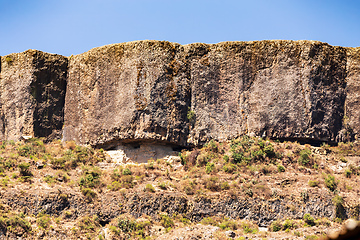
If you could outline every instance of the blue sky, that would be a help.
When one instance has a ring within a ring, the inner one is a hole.
[[[208,0],[0,0],[0,55],[6,55],[15,52],[21,52],[31,48],[67,56],[84,52],[96,47],[108,44],[147,39],[164,40],[186,44],[196,42],[215,43],[223,41],[243,41],[273,39],[308,40],[317,40],[340,46],[353,47],[360,46],[360,1],[350,0],[295,0],[224,0],[220,1]]]

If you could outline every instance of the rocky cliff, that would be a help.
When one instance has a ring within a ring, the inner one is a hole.
[[[68,61],[65,57],[33,50],[29,50],[22,53],[12,54],[1,58],[0,93],[0,139],[5,140],[17,140],[23,136],[28,136],[45,137],[49,139],[58,138],[62,136],[65,97],[67,77],[67,65]]]
[[[284,139],[291,139],[322,142],[333,142],[353,140],[359,138],[360,126],[359,108],[360,90],[360,48],[344,48],[313,41],[280,41],[226,42],[215,44],[204,44],[198,43],[186,45],[160,41],[138,41],[99,47],[79,55],[66,57],[29,50],[23,53],[1,57],[1,98],[0,138],[5,139],[17,139],[23,135],[52,138],[60,136],[62,128],[63,140],[74,140],[79,143],[107,147],[134,141],[155,141],[181,146],[201,145],[210,139],[225,140],[245,134]]]

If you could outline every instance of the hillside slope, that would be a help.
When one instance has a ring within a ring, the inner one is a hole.
[[[29,239],[155,239],[178,239],[175,237],[219,239],[237,238],[266,239],[266,238],[315,239],[333,229],[339,229],[339,223],[348,218],[360,219],[359,186],[360,162],[360,145],[356,143],[341,144],[336,147],[325,145],[317,147],[290,142],[278,142],[257,138],[245,137],[222,143],[210,141],[202,148],[182,151],[179,157],[151,159],[146,163],[139,164],[130,162],[126,164],[118,164],[102,149],[96,150],[86,147],[77,146],[72,142],[62,143],[58,141],[47,144],[38,139],[31,139],[26,142],[3,141],[0,147],[0,239],[15,239],[22,237]]]

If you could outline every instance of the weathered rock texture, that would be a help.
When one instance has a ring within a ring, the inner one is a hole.
[[[123,213],[129,213],[137,218],[146,215],[157,218],[159,214],[165,212],[171,215],[178,214],[182,214],[193,221],[197,222],[202,220],[203,218],[221,215],[232,218],[251,219],[261,226],[267,226],[274,220],[287,218],[294,219],[302,219],[305,213],[310,213],[313,217],[320,218],[325,217],[333,219],[337,216],[335,207],[331,200],[332,196],[329,195],[311,199],[306,202],[295,202],[288,199],[276,199],[272,200],[245,198],[229,198],[213,199],[203,198],[195,199],[176,193],[147,194],[139,193],[124,195],[118,192],[99,195],[96,202],[89,204],[81,194],[73,193],[66,194],[67,198],[62,198],[59,192],[49,191],[42,191],[27,193],[14,190],[15,191],[0,191],[1,202],[26,214],[32,214],[36,215],[42,211],[48,214],[57,216],[62,214],[65,211],[72,211],[74,219],[86,215],[97,215],[101,221],[107,223],[118,216]],[[345,218],[349,217],[358,218],[358,212],[354,214],[351,207],[347,207],[342,209]]]
[[[31,97],[31,89],[36,89],[37,94],[44,91],[39,88],[31,88],[30,84],[35,80],[41,78],[35,73],[40,71],[52,75],[45,78],[48,82],[57,85],[55,90],[47,83],[48,89],[61,96],[67,82],[64,114],[63,139],[96,146],[112,147],[124,142],[139,141],[152,141],[184,146],[201,145],[210,139],[225,140],[245,134],[271,137],[275,138],[334,142],[359,139],[360,125],[360,49],[337,47],[314,41],[281,41],[225,42],[217,44],[197,44],[182,45],[174,43],[157,41],[138,41],[126,43],[103,46],[69,58],[58,56],[36,52],[47,63],[39,66],[28,58],[31,51],[15,55],[19,58],[10,65],[2,56],[1,84],[2,114],[2,139],[17,138],[23,134],[33,134],[37,136],[48,136],[62,128],[61,107],[62,100],[51,103],[45,100],[61,99],[50,94],[42,94],[40,99]],[[44,105],[36,121],[31,120],[36,107]],[[52,106],[57,106],[56,125],[51,119]],[[19,84],[21,78],[19,72],[29,81]]]
[[[13,54],[1,58],[0,107],[0,139],[17,140],[23,136],[29,136],[44,137],[52,139],[61,137],[62,132],[66,86],[67,68],[67,58],[59,55],[49,54],[33,50],[29,50],[23,53]]]

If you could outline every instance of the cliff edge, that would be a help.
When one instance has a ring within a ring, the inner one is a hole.
[[[58,138],[62,135],[64,140],[74,140],[78,143],[109,148],[126,143],[142,141],[159,142],[184,147],[201,145],[211,139],[222,141],[243,135],[262,136],[273,138],[319,142],[353,141],[359,138],[360,126],[359,108],[360,92],[360,48],[337,47],[314,41],[276,41],[226,42],[215,44],[198,43],[183,45],[162,41],[137,41],[99,47],[75,56],[67,57],[31,50],[21,53],[1,57],[0,126],[0,138],[14,140],[26,135],[37,137]]]

